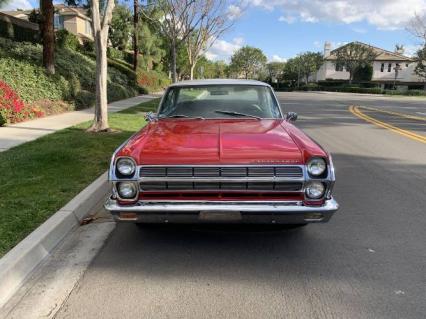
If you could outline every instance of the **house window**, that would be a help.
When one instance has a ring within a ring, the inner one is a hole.
[[[54,29],[59,30],[64,28],[64,20],[63,16],[57,15],[59,14],[54,14]]]
[[[344,71],[343,70],[343,65],[339,64],[336,64],[335,67],[335,71],[340,72]]]
[[[381,72],[384,72],[385,65],[383,62],[381,65],[381,70],[380,68]]]
[[[406,67],[409,67],[409,65],[410,64],[406,63]]]
[[[85,21],[85,34],[88,35],[92,36],[92,31],[91,22],[86,20]]]
[[[389,63],[388,66],[388,70],[386,71],[391,72],[392,68],[392,63]]]

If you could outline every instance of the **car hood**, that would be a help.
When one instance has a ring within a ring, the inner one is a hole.
[[[287,122],[280,120],[258,120],[254,119],[222,120],[180,119],[165,119],[150,123],[130,140],[121,150],[118,155],[125,155],[134,157],[139,165],[146,164],[157,164],[161,165],[170,164],[303,164],[303,154],[286,128]]]

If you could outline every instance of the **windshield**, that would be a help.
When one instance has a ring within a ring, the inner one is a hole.
[[[161,106],[159,114],[159,118],[173,117],[178,118],[202,118],[206,119],[215,118],[249,118],[253,119],[266,118],[282,118],[275,98],[270,88],[265,86],[245,85],[205,85],[207,86],[179,87],[173,87],[168,90]]]

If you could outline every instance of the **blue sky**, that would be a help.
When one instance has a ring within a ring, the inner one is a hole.
[[[407,54],[414,52],[419,42],[404,29],[415,12],[420,15],[426,14],[426,0],[276,0],[229,0],[229,13],[235,20],[234,27],[227,33],[215,42],[206,55],[212,59],[228,59],[236,49],[244,45],[248,45],[261,48],[270,60],[285,60],[305,51],[323,51],[324,41],[330,41],[334,48],[344,43],[357,40],[389,50],[393,50],[395,44],[405,44]],[[12,0],[8,7],[17,8],[25,8],[38,6],[38,0]]]

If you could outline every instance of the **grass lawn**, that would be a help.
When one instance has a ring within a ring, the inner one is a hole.
[[[109,114],[110,127],[120,131],[111,133],[87,133],[86,129],[90,123],[85,123],[59,131],[0,153],[0,193],[2,197],[0,201],[0,257],[2,256],[99,176],[107,170],[112,152],[127,138],[146,124],[142,112],[155,111],[160,100],[156,99],[116,113]]]

